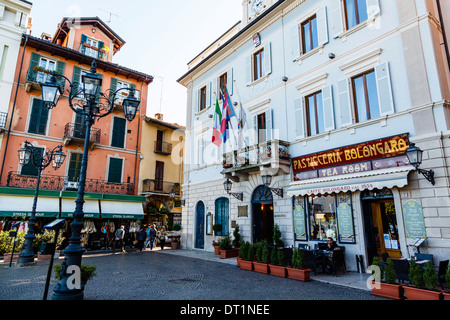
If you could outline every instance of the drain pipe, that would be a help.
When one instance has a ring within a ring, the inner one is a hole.
[[[14,112],[15,110],[18,93],[19,88],[20,84],[20,79],[21,77],[24,58],[25,53],[29,36],[28,34],[24,34],[25,36],[25,40],[24,44],[23,51],[19,73],[17,81],[17,85],[12,109],[11,114],[10,120],[8,128],[7,136],[5,144],[5,148],[2,161],[2,165],[0,171],[0,186],[1,184],[3,174],[5,161],[9,142],[12,124],[14,116]]]
[[[445,50],[446,51],[447,61],[449,70],[450,72],[450,51],[448,46],[448,42],[446,36],[445,28],[444,23],[442,12],[441,3],[440,5],[440,0],[436,0],[437,7],[439,16],[440,23],[442,31],[443,38]]]

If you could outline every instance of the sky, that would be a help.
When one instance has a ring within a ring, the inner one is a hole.
[[[242,19],[242,0],[76,0],[30,0],[33,4],[31,14],[33,21],[31,30],[33,36],[38,37],[44,32],[53,36],[63,17],[93,17],[97,16],[110,26],[126,43],[122,49],[113,57],[113,63],[154,76],[154,82],[150,85],[147,109],[147,115],[153,117],[155,113],[163,113],[164,121],[186,125],[186,89],[176,81],[188,71],[187,63],[195,57],[236,23]]]

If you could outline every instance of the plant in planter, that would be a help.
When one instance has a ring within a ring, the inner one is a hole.
[[[220,251],[221,259],[224,259],[238,256],[238,252],[237,251],[233,249],[231,240],[229,236],[226,236],[222,238],[219,245],[220,247]]]
[[[281,238],[281,232],[278,224],[275,224],[273,230],[273,245],[275,245],[277,247],[284,247],[284,243],[282,239]]]
[[[0,253],[3,253],[4,259],[5,262],[10,261],[13,248],[13,240],[14,238],[9,237],[9,231],[4,231],[0,232]],[[16,262],[22,249],[23,244],[25,240],[26,233],[24,232],[19,232],[21,233],[17,233],[16,242],[15,242],[13,258],[12,262]]]
[[[447,268],[445,276],[445,280],[448,288],[450,288],[450,264]],[[448,292],[443,292],[443,297],[444,295],[445,300],[450,300],[450,291],[446,291]]]
[[[213,245],[215,250],[215,254],[220,255],[220,240],[221,238],[216,235],[222,231],[222,225],[220,224],[214,224],[213,227],[214,235],[215,239],[213,239]]]
[[[305,263],[303,250],[302,250],[298,248],[294,248],[293,250],[292,261],[292,267],[286,267],[288,279],[289,278],[304,281],[310,281],[310,277],[311,269],[305,269]]]
[[[241,269],[246,270],[252,271],[253,269],[254,250],[253,245],[248,242],[244,242],[246,243],[241,246],[242,260],[240,261],[240,265],[239,265]]]
[[[84,290],[85,286],[89,280],[93,278],[97,275],[96,272],[97,267],[96,265],[92,265],[82,264],[80,269],[81,273],[81,290]],[[53,268],[55,275],[54,274],[54,279],[58,281],[61,279],[61,268],[64,262],[54,266]]]
[[[256,245],[256,254],[255,252],[256,261],[253,262],[254,267],[254,271],[261,273],[268,274],[269,272],[268,262],[269,258],[269,254],[267,246],[267,242],[263,241],[262,242],[258,242]]]
[[[271,262],[269,266],[270,268],[270,274],[277,276],[284,277],[286,277],[285,256],[283,250],[278,248],[274,248],[271,253]]]
[[[53,243],[55,236],[55,231],[53,230],[45,230],[44,233],[40,234],[36,234],[35,237],[36,237],[33,244],[33,251],[38,253],[38,260],[45,260],[50,259],[51,255],[44,255],[40,254],[41,246],[42,244],[47,243]],[[58,251],[64,239],[61,232],[58,235],[56,245],[56,250]]]
[[[399,300],[404,298],[403,292],[403,288],[400,284],[396,283],[397,277],[396,272],[395,274],[394,264],[392,260],[388,258],[384,270],[381,268],[380,263],[378,257],[374,257],[372,265],[379,267],[380,273],[380,281],[378,282],[373,281],[371,286],[373,295],[384,297],[392,299]],[[381,281],[384,277],[385,281]]]
[[[240,250],[238,256],[239,257],[236,257],[238,267],[240,267],[240,263],[244,258],[246,254],[246,243],[242,240],[241,239],[240,246]]]
[[[442,296],[442,292],[433,290],[437,284],[437,276],[435,271],[432,265],[431,261],[427,262],[424,273],[418,264],[414,260],[410,260],[410,267],[409,276],[410,280],[414,286],[404,286],[405,294],[408,300],[440,300]]]
[[[241,240],[241,236],[239,231],[239,225],[237,224],[233,232],[233,237],[232,244],[233,248],[240,248]]]

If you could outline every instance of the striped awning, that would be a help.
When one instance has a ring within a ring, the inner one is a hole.
[[[31,217],[32,208],[33,206],[34,196],[8,195],[0,195],[0,217]],[[59,198],[38,197],[37,202],[36,213],[36,217],[59,217]]]

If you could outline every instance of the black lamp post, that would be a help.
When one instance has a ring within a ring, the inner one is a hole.
[[[430,170],[427,171],[419,168],[420,164],[421,166],[423,156],[423,152],[420,148],[416,147],[414,143],[410,143],[410,147],[407,149],[406,154],[411,165],[429,181],[433,185],[435,185],[434,175],[434,171],[430,169]]]
[[[19,264],[28,264],[34,262],[34,257],[33,244],[35,237],[34,227],[36,222],[36,211],[41,175],[43,170],[51,164],[55,170],[59,169],[64,162],[66,156],[62,151],[62,145],[56,147],[52,150],[45,153],[45,155],[41,155],[40,150],[36,148],[29,142],[25,140],[24,147],[19,150],[19,162],[21,166],[25,166],[31,162],[38,170],[36,186],[31,215],[28,225],[28,230],[18,261]]]
[[[232,193],[230,192],[232,188],[232,183],[228,177],[224,183],[224,188],[227,193],[228,194],[232,196],[241,201],[243,201],[243,193]]]
[[[68,279],[71,275],[64,272],[71,266],[76,266],[81,268],[82,255],[85,250],[81,245],[81,232],[84,214],[83,210],[89,149],[89,143],[92,125],[97,119],[105,117],[113,111],[117,95],[121,91],[129,91],[129,97],[122,102],[126,119],[131,122],[135,118],[140,102],[134,96],[135,89],[125,88],[121,88],[114,92],[109,91],[109,94],[101,93],[102,78],[97,73],[95,59],[91,65],[90,73],[83,75],[82,79],[81,89],[75,87],[67,77],[54,73],[53,72],[49,82],[41,85],[42,91],[49,94],[43,96],[44,104],[50,107],[55,107],[58,101],[58,92],[55,88],[56,84],[56,77],[61,77],[66,79],[70,85],[70,92],[68,100],[70,108],[76,113],[84,116],[86,124],[84,147],[80,172],[80,177],[75,210],[73,216],[74,220],[71,225],[71,230],[72,234],[68,246],[64,251],[66,257],[61,268],[62,272],[60,281],[56,284],[52,298],[54,300],[82,300],[84,296],[82,288],[75,288],[72,283],[68,283]],[[102,98],[108,102],[101,106],[99,102]]]
[[[270,188],[270,186],[272,182],[272,176],[268,174],[266,174],[262,176],[263,184],[272,192],[276,194],[280,197],[283,198],[284,192],[282,188]]]

